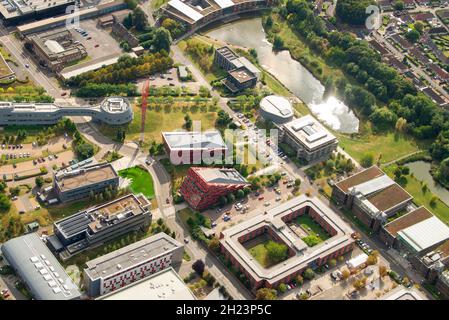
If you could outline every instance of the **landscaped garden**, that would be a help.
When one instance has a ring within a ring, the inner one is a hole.
[[[288,257],[288,248],[285,244],[279,243],[268,238],[261,241],[258,241],[253,239],[252,242],[254,241],[259,242],[255,245],[251,246],[247,248],[248,251],[256,260],[262,267],[267,268],[271,267],[287,259]],[[260,237],[266,237],[264,234]]]
[[[301,238],[310,248],[330,238],[330,235],[316,222],[308,215],[304,215],[297,217],[294,223],[301,228],[308,236]]]
[[[149,172],[140,167],[136,166],[119,171],[119,175],[124,178],[130,179],[131,181],[129,187],[133,193],[137,194],[141,193],[149,199],[154,198],[154,189],[153,180]]]

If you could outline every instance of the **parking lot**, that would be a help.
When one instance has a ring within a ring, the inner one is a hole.
[[[97,28],[97,19],[86,20],[80,21],[80,28],[88,33],[85,37],[79,32],[74,29],[70,30],[73,36],[74,41],[79,41],[86,48],[88,55],[88,60],[91,61],[104,58],[104,57],[108,56],[122,52],[118,42],[112,37],[110,33],[110,29]]]
[[[257,192],[253,192],[246,198],[240,201],[236,200],[233,204],[229,204],[220,209],[211,209],[203,212],[204,216],[209,217],[214,226],[215,234],[219,234],[223,230],[258,215],[262,212],[277,206],[281,203],[286,201],[293,196],[292,192],[293,188],[287,188],[287,184],[283,184],[291,178],[285,175],[277,187],[264,188],[263,191]]]
[[[177,68],[172,68],[163,74],[157,74],[153,75],[149,78],[151,86],[158,87],[166,86],[177,87],[185,87],[189,88],[190,92],[195,93],[199,92],[200,84],[197,82],[191,81],[185,82],[181,81],[178,76]],[[147,79],[141,79],[137,81],[137,85],[139,89],[143,86]]]

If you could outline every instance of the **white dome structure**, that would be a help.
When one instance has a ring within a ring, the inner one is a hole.
[[[292,120],[294,115],[291,103],[287,99],[283,97],[274,95],[270,95],[262,99],[260,104],[260,108],[259,112],[265,120],[271,121],[275,123],[280,124],[286,123]]]

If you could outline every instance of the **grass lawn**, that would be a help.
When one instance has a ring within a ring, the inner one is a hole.
[[[386,163],[416,152],[420,150],[420,149],[416,142],[406,136],[390,132],[384,135],[370,134],[352,138],[346,135],[341,134],[337,134],[340,147],[347,152],[359,162],[365,154],[372,153],[375,160],[381,155],[381,163]]]
[[[268,243],[272,242],[274,241],[270,239],[266,239],[266,240],[254,246],[250,247],[247,249],[250,254],[254,257],[258,263],[265,268],[268,268],[278,263],[272,262],[268,255],[268,251],[266,247]]]
[[[158,9],[168,2],[168,0],[153,0],[151,3],[151,8],[156,9]]]
[[[444,222],[449,225],[449,207],[443,202],[438,198],[433,206],[431,204],[431,200],[434,196],[432,192],[428,190],[425,193],[422,189],[422,184],[417,178],[407,175],[407,183],[404,185],[402,185],[408,193],[409,192],[414,198],[414,202],[418,205],[423,205]],[[397,165],[391,165],[383,169],[390,177],[394,178],[393,172]]]
[[[322,242],[330,238],[330,235],[317,223],[309,216],[307,215],[302,215],[297,218],[295,222],[305,231],[310,235],[314,235],[315,236],[321,240],[320,242]]]
[[[173,192],[176,193],[179,189],[183,180],[184,177],[186,176],[187,172],[190,167],[190,165],[177,165],[175,166],[170,163],[169,159],[161,159],[160,161],[170,175],[171,177],[173,188]]]
[[[214,64],[213,63],[214,56],[213,52],[207,55],[208,62],[207,65],[209,69],[208,70],[201,64],[199,62],[196,57],[190,54],[186,50],[187,45],[186,41],[195,41],[204,44],[208,46],[212,45],[216,48],[220,47],[218,44],[210,41],[206,37],[195,36],[185,40],[178,42],[178,47],[185,53],[196,67],[201,71],[208,82],[210,82],[214,80],[223,78],[223,77],[227,76],[227,72],[223,70]]]
[[[119,171],[119,175],[124,178],[131,179],[130,190],[131,188],[132,192],[137,194],[140,193],[144,194],[148,199],[154,198],[154,189],[153,180],[149,172],[139,167],[132,167]]]
[[[172,107],[170,111],[163,108],[160,110],[153,109],[148,109],[146,114],[145,133],[145,142],[148,143],[154,141],[158,143],[162,142],[161,132],[178,130],[182,129],[185,122],[184,119],[185,114],[182,108]],[[210,111],[210,108],[206,108],[205,112],[203,108],[193,108],[187,109],[192,121],[201,121],[201,129],[206,130],[214,128],[217,115],[216,111]],[[142,114],[140,108],[135,105],[133,108],[134,112],[134,117],[132,122],[126,127],[126,140],[133,141],[140,139],[141,121]],[[116,129],[110,126],[101,126],[100,131],[107,136],[113,139],[116,139]]]

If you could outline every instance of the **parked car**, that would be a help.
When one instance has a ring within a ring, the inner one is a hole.
[[[261,196],[257,199],[260,201],[264,199],[264,196]]]

